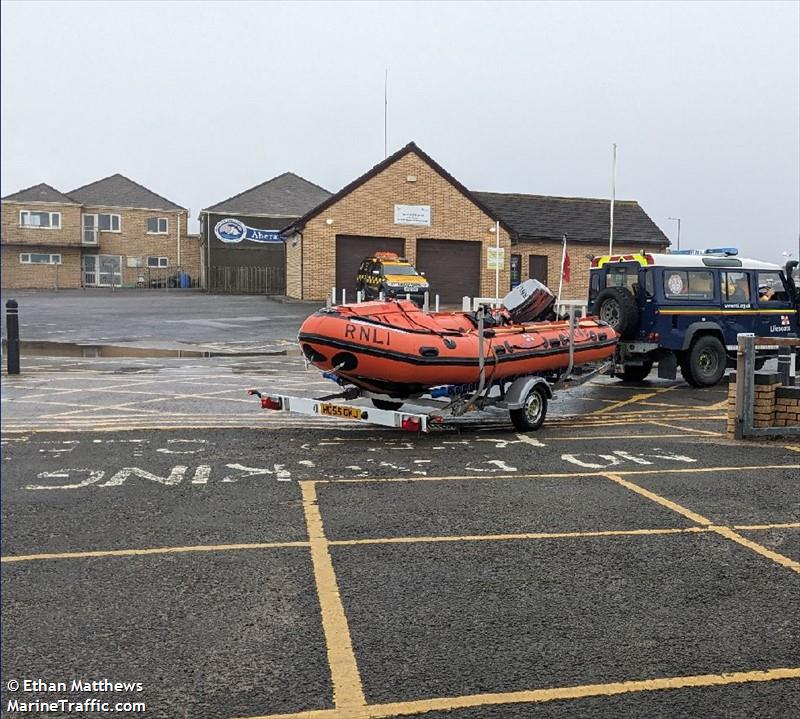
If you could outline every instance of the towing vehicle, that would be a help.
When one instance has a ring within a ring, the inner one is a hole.
[[[395,252],[378,252],[363,260],[358,270],[356,288],[363,293],[363,299],[376,299],[382,296],[387,299],[408,296],[410,300],[421,306],[424,300],[424,294],[429,291],[429,282],[406,258],[398,256]]]
[[[659,254],[644,253],[600,256],[592,259],[590,273],[589,305],[594,313],[613,327],[621,337],[616,355],[616,371],[624,381],[642,381],[658,362],[658,377],[675,379],[678,367],[687,383],[696,387],[713,386],[720,381],[727,367],[735,366],[738,334],[752,334],[759,337],[797,337],[800,333],[800,293],[791,275],[799,263],[791,260],[784,266],[739,257],[735,247]],[[763,355],[758,362],[763,365],[767,357]]]

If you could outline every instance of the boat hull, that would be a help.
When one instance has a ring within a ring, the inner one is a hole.
[[[300,328],[299,339],[304,355],[315,366],[363,388],[402,397],[420,393],[433,386],[477,383],[480,377],[479,338],[474,322],[467,313],[423,313],[411,303],[402,301],[366,303],[323,310],[309,317]],[[544,322],[488,328],[484,333],[485,378],[487,382],[527,375],[552,373],[569,365],[569,324],[565,322]],[[580,321],[575,333],[574,365],[603,361],[613,356],[618,337],[611,328],[595,319],[589,318]]]

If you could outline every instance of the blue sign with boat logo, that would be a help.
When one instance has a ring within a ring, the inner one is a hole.
[[[284,242],[278,230],[268,230],[249,227],[245,225],[237,219],[228,218],[220,221],[215,225],[214,232],[216,237],[221,241],[227,243],[238,243],[245,240],[261,243],[273,243]]]

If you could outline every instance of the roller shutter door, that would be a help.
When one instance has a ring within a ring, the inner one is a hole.
[[[356,284],[356,276],[360,265],[363,259],[379,251],[387,251],[394,252],[401,256],[405,254],[405,243],[404,239],[363,236],[336,235],[336,287],[340,297],[341,288],[347,289],[348,294],[353,292],[352,299],[355,299]]]
[[[425,272],[430,285],[431,296],[439,294],[441,303],[460,304],[463,296],[475,297],[480,295],[480,284],[481,242],[468,241],[417,239],[416,267],[418,271]]]

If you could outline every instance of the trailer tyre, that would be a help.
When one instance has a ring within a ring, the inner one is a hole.
[[[625,365],[621,374],[620,377],[623,382],[638,382],[642,381],[651,373],[653,365],[653,360],[646,360],[643,365]]]
[[[378,409],[392,411],[397,411],[403,406],[403,402],[398,402],[376,398],[372,398],[371,401],[374,406]]]
[[[547,410],[547,395],[545,389],[540,385],[535,385],[529,392],[524,401],[523,407],[510,410],[510,417],[514,426],[518,431],[525,432],[538,430],[544,422]]]
[[[681,364],[681,370],[685,380],[692,386],[697,388],[710,387],[719,383],[726,369],[727,359],[725,347],[717,337],[712,335],[703,335],[694,341],[690,349],[685,355]]]
[[[631,292],[625,288],[619,287],[611,287],[604,290],[597,296],[592,309],[593,313],[609,325],[623,338],[628,338],[634,334],[639,324],[639,311],[636,300]]]

